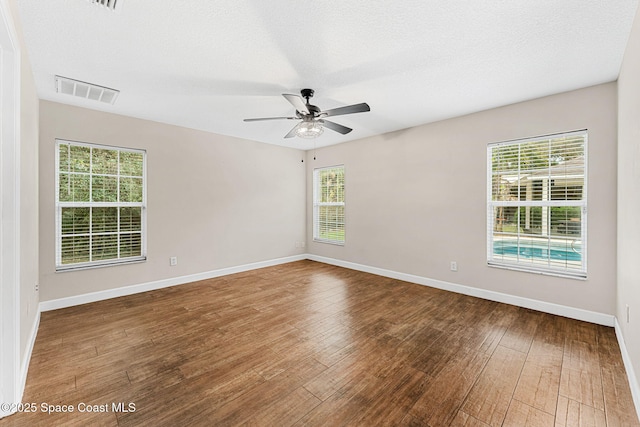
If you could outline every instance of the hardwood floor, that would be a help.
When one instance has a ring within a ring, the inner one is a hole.
[[[98,425],[111,426],[153,425],[158,426],[197,425],[234,426],[346,425],[355,426],[639,426],[613,329],[314,262],[303,261],[50,312],[43,313],[29,371],[24,401],[35,404],[35,413],[22,413],[0,420],[0,426]],[[42,413],[48,405],[73,405],[74,412]],[[88,408],[107,412],[86,412]]]

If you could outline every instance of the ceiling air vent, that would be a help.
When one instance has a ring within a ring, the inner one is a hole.
[[[121,5],[122,1],[123,0],[88,0],[89,2],[94,4],[99,5],[110,10],[115,11],[116,9],[116,5]]]
[[[60,76],[55,76],[56,92],[79,97],[109,104],[114,104],[119,92],[118,90],[76,80]]]

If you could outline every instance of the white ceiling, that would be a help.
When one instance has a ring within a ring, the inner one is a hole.
[[[371,112],[331,118],[336,122],[355,129],[346,136],[328,130],[315,142],[318,147],[375,135],[560,92],[616,80],[638,0],[484,0],[480,1],[390,0],[347,1],[343,0],[181,0],[119,0],[120,11],[111,12],[86,0],[17,0],[29,55],[40,98],[48,100],[274,144],[309,149],[314,141],[282,138],[296,123],[289,120],[245,123],[243,118],[293,115],[294,109],[280,94],[295,93],[308,86],[317,92],[311,102],[323,110],[363,102],[370,104]],[[56,93],[53,79],[56,74],[121,90],[113,106]]]

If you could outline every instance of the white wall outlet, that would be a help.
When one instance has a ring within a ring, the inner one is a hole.
[[[451,260],[450,266],[450,270],[456,272],[458,270],[457,263],[458,262],[452,261]]]
[[[628,304],[626,306],[626,322],[629,323],[630,323],[630,308]]]
[[[35,292],[39,292],[39,283],[36,282],[34,287],[35,291]]]
[[[170,266],[176,266],[178,264],[178,260],[177,257],[173,256],[174,257],[170,257]]]

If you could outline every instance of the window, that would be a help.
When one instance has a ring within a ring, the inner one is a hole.
[[[313,224],[314,226],[313,237],[314,241],[339,244],[344,244],[345,240],[345,179],[344,166],[337,166],[327,168],[315,169],[313,180],[314,185],[313,198]]]
[[[511,267],[531,271],[586,278],[586,226],[587,222],[586,181],[586,153],[587,131],[569,133],[493,144],[488,145],[488,228],[487,249],[489,265]]]
[[[56,270],[62,270],[145,260],[145,222],[146,192],[145,183],[146,153],[143,151],[56,140]]]

